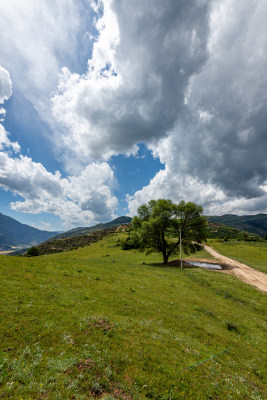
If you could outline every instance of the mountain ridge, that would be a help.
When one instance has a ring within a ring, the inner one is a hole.
[[[99,231],[113,227],[114,227],[130,223],[132,219],[131,217],[125,216],[121,216],[109,222],[105,223],[100,223],[93,226],[87,227],[78,227],[52,237],[47,240],[46,241],[46,242],[59,239],[63,239],[72,237],[77,236],[85,235],[94,232]]]
[[[267,214],[261,213],[254,215],[244,215],[240,216],[233,214],[227,214],[220,216],[207,216],[208,221],[211,222],[218,223],[245,231],[263,236],[267,233]]]
[[[39,243],[59,233],[54,231],[44,231],[30,226],[26,224],[23,224],[13,218],[0,213],[0,250],[10,250],[14,247],[22,247],[34,245]]]
[[[122,216],[106,223],[101,223],[88,227],[77,227],[62,233],[50,231],[43,231],[20,222],[10,217],[0,213],[0,251],[12,250],[12,247],[22,248],[29,247],[55,240],[90,234],[90,233],[130,223],[132,218],[127,216]],[[233,214],[227,214],[220,216],[206,216],[209,222],[230,227],[258,235],[263,236],[267,233],[267,214],[260,213],[255,215],[246,215],[240,216]]]

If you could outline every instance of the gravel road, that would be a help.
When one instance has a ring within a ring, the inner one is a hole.
[[[204,245],[204,249],[208,252],[218,260],[225,264],[232,266],[233,268],[226,271],[235,275],[239,279],[246,283],[251,285],[263,292],[267,293],[267,274],[256,270],[244,264],[230,258],[220,254],[210,246]]]

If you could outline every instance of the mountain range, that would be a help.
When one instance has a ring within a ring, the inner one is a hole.
[[[17,248],[19,247],[32,246],[46,240],[51,237],[56,235],[60,232],[45,231],[37,229],[25,224],[23,224],[12,218],[0,213],[0,251],[11,250],[13,246]]]
[[[90,233],[99,231],[126,224],[131,223],[131,218],[126,216],[119,217],[107,223],[102,223],[89,227],[80,227],[72,229],[63,233],[47,231],[43,231],[21,223],[12,218],[0,213],[0,251],[10,250],[14,247],[18,248],[29,247],[52,240],[63,239],[79,236],[86,235]],[[267,233],[267,214],[263,214],[239,216],[230,214],[228,214],[221,216],[207,216],[209,223],[215,223],[217,227],[209,227],[215,232],[218,237],[218,229],[219,225],[229,226],[240,230],[263,236]],[[224,235],[226,233],[224,232],[219,233]]]
[[[228,226],[239,229],[245,231],[263,236],[267,233],[267,214],[247,215],[239,216],[231,214],[227,214],[222,216],[208,216],[208,221]]]
[[[125,216],[119,217],[108,223],[102,223],[89,227],[78,227],[63,233],[57,232],[43,231],[21,223],[12,218],[0,213],[0,251],[5,251],[12,250],[12,248],[24,248],[29,247],[52,240],[62,239],[89,234],[89,233],[103,230],[126,224],[131,222],[131,218]]]

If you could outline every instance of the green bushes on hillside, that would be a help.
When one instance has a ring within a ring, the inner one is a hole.
[[[39,256],[40,254],[40,249],[37,247],[34,246],[32,247],[27,251],[26,255],[30,257]]]

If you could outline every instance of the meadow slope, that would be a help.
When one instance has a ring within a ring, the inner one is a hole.
[[[209,239],[208,244],[212,246],[216,250],[223,255],[234,259],[258,270],[262,272],[267,273],[267,241],[259,242],[250,242],[234,240],[222,241],[215,240]]]
[[[215,271],[208,271],[198,268],[180,269],[152,264],[161,261],[158,255],[147,256],[135,251],[123,251],[115,245],[119,234],[113,234],[90,246],[68,252],[31,258],[0,256],[0,313],[1,317],[0,336],[0,399],[72,399],[81,400],[98,398],[107,399],[193,399],[249,399],[260,400],[265,398],[265,327],[266,295],[239,281],[235,277]]]

